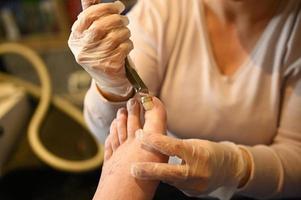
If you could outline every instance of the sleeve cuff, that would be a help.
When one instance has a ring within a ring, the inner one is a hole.
[[[244,195],[251,196],[255,196],[261,198],[266,198],[270,197],[274,195],[278,192],[281,187],[280,183],[282,183],[283,175],[283,171],[281,166],[281,162],[273,150],[266,146],[262,145],[258,145],[253,147],[239,146],[247,151],[249,154],[252,162],[251,166],[251,173],[248,181],[242,188],[238,189],[238,193]]]
[[[107,136],[109,132],[109,128],[112,121],[115,118],[117,110],[121,107],[126,105],[126,101],[120,102],[113,102],[109,101],[100,94],[97,89],[96,84],[94,80],[92,80],[90,88],[87,92],[84,102],[84,116],[87,124],[93,134],[95,135],[99,142],[104,143]]]

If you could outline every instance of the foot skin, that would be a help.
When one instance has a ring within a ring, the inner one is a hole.
[[[151,152],[144,149],[139,140],[135,139],[135,132],[142,127],[140,120],[140,105],[136,100],[132,99],[127,104],[127,109],[123,109],[119,110],[116,118],[111,125],[110,134],[105,145],[105,159],[99,184],[94,197],[95,200],[102,199],[124,199],[125,195],[129,199],[137,200],[139,199],[143,200],[152,199],[159,181],[143,181],[135,179],[130,173],[131,164],[135,162],[167,162],[167,157],[157,152]],[[143,126],[143,131],[148,134],[148,132],[162,134],[166,132],[166,113],[163,105],[157,98],[153,98],[154,104],[154,108],[146,112],[144,115],[145,122]]]

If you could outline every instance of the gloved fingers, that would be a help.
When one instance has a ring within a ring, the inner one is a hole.
[[[131,173],[135,178],[145,180],[160,180],[164,182],[170,182],[172,183],[186,180],[188,175],[188,170],[186,166],[184,165],[173,165],[165,163],[146,162],[142,162],[140,163],[136,163],[132,164],[131,169]]]
[[[117,2],[109,3],[103,3],[94,5],[94,4],[89,7],[80,13],[77,20],[78,21],[77,26],[73,26],[72,29],[72,31],[77,31],[80,33],[89,28],[90,26],[94,21],[99,19],[107,15],[118,14],[122,13],[124,11],[125,7],[123,3],[119,1],[115,1]]]
[[[103,49],[100,46],[94,47],[91,46],[95,44],[93,43],[87,44],[83,47],[81,52],[79,53],[77,61],[79,62],[90,61],[100,62],[96,64],[106,67],[110,68],[112,62],[116,62],[116,61],[120,62],[119,59],[121,58],[125,58],[133,48],[133,44],[131,40],[126,40],[114,49]],[[108,62],[110,64],[105,65],[104,66],[104,62]]]
[[[127,58],[127,56],[134,47],[133,43],[132,41],[128,39],[128,40],[120,44],[119,47],[117,47],[115,56],[117,56],[117,58],[122,58],[123,61],[126,56]],[[112,56],[113,58],[115,57],[113,56]]]
[[[132,41],[128,40],[120,45],[118,48],[111,52],[112,55],[109,56],[102,59],[100,59],[98,64],[101,63],[102,68],[100,69],[104,72],[109,75],[113,76],[120,75],[120,72],[125,73],[124,67],[125,59],[129,53],[133,48],[133,44]]]
[[[81,2],[83,10],[84,10],[90,6],[96,4],[100,3],[100,0],[81,0]]]
[[[143,130],[147,133],[158,133],[165,134],[166,130],[166,111],[162,102],[156,97],[152,97],[153,105],[154,103],[153,108],[145,112],[145,122],[143,128]]]
[[[117,113],[117,129],[118,135],[117,133],[118,142],[115,143],[119,145],[117,147],[121,144],[125,142],[127,138],[127,110],[124,108],[120,108]],[[117,148],[113,148],[114,152]]]
[[[127,103],[127,109],[128,113],[127,126],[128,137],[130,138],[134,138],[135,137],[135,133],[140,127],[141,129],[140,118],[140,106],[137,100],[133,98],[131,98]]]
[[[118,14],[112,14],[114,15],[109,15],[105,17],[99,19],[93,22],[89,28],[83,31],[83,36],[84,34],[86,43],[89,43],[101,40],[102,39],[109,33],[113,30],[116,29],[120,28],[124,28],[128,25],[129,21],[127,17],[126,16],[122,16]]]
[[[100,41],[101,45],[98,49],[99,51],[103,51],[114,50],[124,42],[127,42],[131,36],[130,30],[126,27],[120,27],[122,28],[115,29],[110,32]]]
[[[163,154],[170,156],[176,156],[184,160],[186,159],[185,152],[186,148],[182,140],[159,134],[151,133],[145,133],[144,131],[138,130],[136,133],[136,138],[145,146],[150,150],[154,150]]]
[[[129,40],[119,45],[115,50],[109,51],[102,51],[102,52],[96,49],[90,50],[84,50],[79,53],[76,58],[76,60],[80,65],[84,66],[88,66],[97,72],[99,70],[111,76],[116,76],[120,77],[120,75],[124,75],[125,71],[124,70],[124,61],[126,57],[133,48],[133,43]]]
[[[103,39],[99,40],[98,39],[94,42],[89,42],[85,35],[80,36],[83,41],[87,41],[83,44],[82,41],[74,37],[70,37],[68,43],[74,46],[81,47],[83,52],[87,53],[88,55],[92,55],[89,57],[95,57],[93,54],[97,53],[97,55],[102,55],[102,57],[105,57],[111,54],[111,52],[121,45],[123,43],[130,41],[129,39],[131,35],[130,30],[126,27],[122,27],[111,30]],[[131,46],[133,46],[132,43]]]

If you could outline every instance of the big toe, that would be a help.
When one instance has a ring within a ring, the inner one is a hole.
[[[152,109],[145,112],[145,121],[143,129],[145,132],[158,133],[165,133],[166,129],[166,111],[163,104],[158,98],[154,97],[153,98],[153,103],[154,105]]]

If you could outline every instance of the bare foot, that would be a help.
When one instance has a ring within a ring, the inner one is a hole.
[[[167,157],[159,153],[147,151],[141,147],[141,143],[135,139],[135,132],[141,127],[140,118],[140,104],[135,100],[131,99],[127,104],[127,109],[120,109],[115,120],[111,125],[110,134],[106,143],[105,159],[102,171],[101,179],[96,193],[95,194],[94,199],[125,199],[123,198],[136,200],[137,199],[152,199],[159,181],[143,181],[135,179],[130,173],[130,168],[132,163],[149,161],[154,162],[167,162]],[[156,98],[154,98],[154,108],[146,112],[144,116],[145,118],[145,122],[143,126],[143,131],[147,133],[148,132],[162,134],[166,132],[166,114],[163,104]]]

